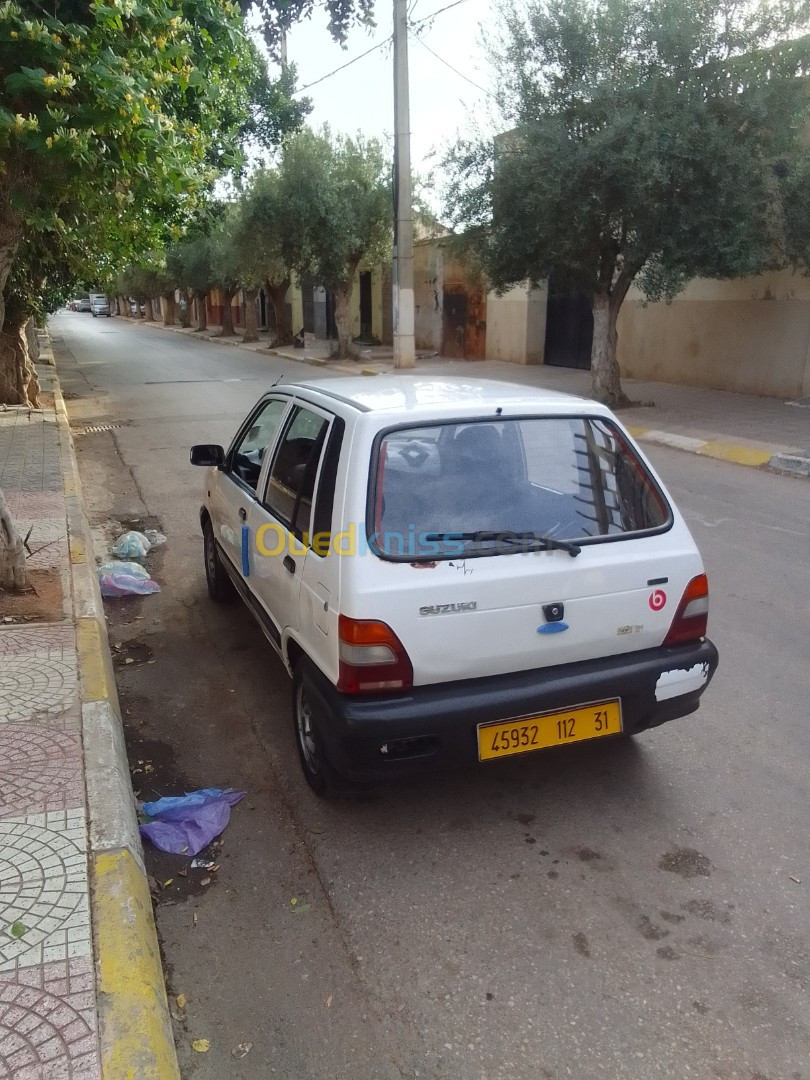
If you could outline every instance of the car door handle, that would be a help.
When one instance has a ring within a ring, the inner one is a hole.
[[[296,564],[290,555],[286,555],[283,560],[283,566],[292,574],[294,574],[296,569]]]
[[[244,522],[247,516],[247,511],[245,507],[240,507],[238,512],[240,520]]]

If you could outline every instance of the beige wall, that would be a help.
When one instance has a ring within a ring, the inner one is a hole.
[[[637,291],[630,292],[620,314],[618,352],[622,373],[631,377],[788,398],[806,396],[810,391],[810,279],[783,271],[754,278],[719,281],[696,279],[671,303],[645,304]]]
[[[490,291],[487,296],[486,358],[522,364],[538,364],[543,362],[545,338],[547,290],[545,286],[534,290],[524,285],[513,288],[502,296]]]
[[[442,339],[442,326],[443,252],[441,246],[434,240],[425,240],[414,243],[414,291],[415,313],[415,344],[418,349],[440,350]]]

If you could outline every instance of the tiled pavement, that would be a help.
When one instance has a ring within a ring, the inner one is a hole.
[[[79,687],[75,632],[71,621],[32,625],[0,623],[0,1080],[101,1080],[89,903],[85,793],[82,769]],[[18,408],[0,412],[0,486],[23,534],[29,533],[30,568],[65,567],[68,562],[68,539],[58,431],[54,410],[45,408],[41,413]],[[52,368],[40,368],[42,390],[48,392]]]

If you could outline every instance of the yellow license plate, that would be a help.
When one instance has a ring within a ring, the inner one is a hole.
[[[479,760],[488,760],[605,736],[614,735],[622,731],[621,705],[619,699],[581,706],[565,711],[556,711],[529,717],[478,725],[478,738]]]

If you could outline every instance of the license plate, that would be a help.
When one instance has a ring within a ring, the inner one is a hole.
[[[622,732],[621,703],[617,700],[578,706],[570,710],[549,712],[530,717],[478,725],[478,738],[479,760],[483,761],[616,734]]]

